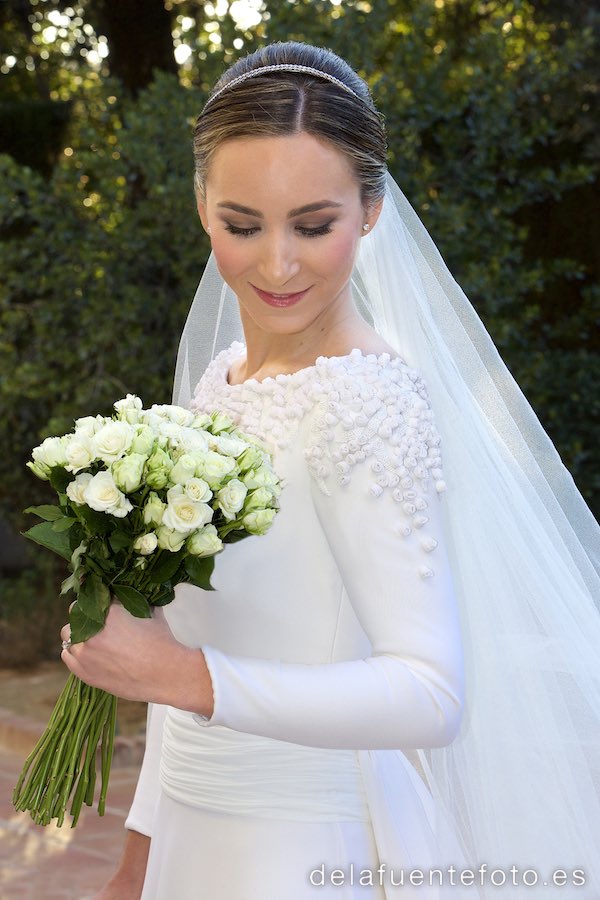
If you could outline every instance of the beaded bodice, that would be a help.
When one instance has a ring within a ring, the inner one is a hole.
[[[299,427],[303,432],[303,454],[310,473],[323,493],[330,494],[333,481],[343,486],[349,484],[356,466],[369,467],[368,493],[375,498],[389,492],[401,511],[396,527],[399,534],[406,537],[429,522],[427,493],[430,478],[439,494],[445,490],[443,478],[439,435],[435,426],[425,384],[421,376],[400,357],[392,357],[387,353],[366,355],[356,348],[346,356],[318,358],[313,365],[289,374],[281,374],[259,381],[254,378],[232,386],[227,379],[232,362],[244,354],[245,346],[235,342],[212,361],[196,389],[192,407],[201,413],[218,409],[228,412],[242,429],[259,437],[278,450],[284,451],[297,443]],[[437,546],[437,541],[420,531],[420,545],[428,553]],[[418,569],[422,577],[430,577],[435,572],[423,563]]]

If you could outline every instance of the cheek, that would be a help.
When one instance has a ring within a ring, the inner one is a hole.
[[[247,268],[250,260],[251,251],[245,247],[241,240],[235,243],[226,236],[212,239],[212,248],[219,271],[224,278],[231,277]]]
[[[332,238],[327,249],[327,253],[323,258],[323,267],[328,266],[333,276],[336,271],[346,274],[347,271],[352,269],[357,248],[357,238],[353,232],[347,231]]]

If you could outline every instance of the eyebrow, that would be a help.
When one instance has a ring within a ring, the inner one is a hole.
[[[304,206],[290,210],[287,215],[288,220],[289,219],[305,213],[318,211],[324,208],[335,207],[340,207],[344,204],[329,200],[325,200],[308,204]],[[258,210],[232,202],[226,201],[217,204],[217,207],[231,209],[237,212],[259,218],[264,218],[263,214]]]

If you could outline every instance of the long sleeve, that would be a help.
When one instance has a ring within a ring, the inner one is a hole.
[[[367,658],[310,665],[229,655],[210,645],[202,646],[213,682],[215,705],[211,719],[196,718],[201,726],[223,725],[236,730],[314,747],[367,749],[439,747],[452,742],[460,723],[464,693],[462,647],[452,577],[444,543],[441,518],[442,490],[439,441],[422,383],[419,391],[385,378],[375,385],[375,396],[351,415],[352,404],[341,404],[332,420],[319,409],[304,454],[312,474],[312,499],[320,526],[340,573],[345,595],[373,649]]]

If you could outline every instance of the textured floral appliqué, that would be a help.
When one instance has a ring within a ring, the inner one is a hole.
[[[387,490],[398,504],[401,515],[397,533],[406,538],[416,528],[420,533],[420,547],[428,554],[437,546],[437,541],[420,531],[429,522],[427,494],[431,479],[438,494],[445,490],[440,447],[441,439],[435,426],[425,384],[421,376],[400,358],[391,359],[388,355],[364,357],[358,353],[348,356],[349,365],[332,372],[329,380],[321,382],[322,394],[313,418],[308,444],[304,452],[309,470],[323,492],[330,495],[332,480],[344,486],[350,482],[353,469],[357,466],[368,466],[370,475],[368,494],[379,499]],[[430,578],[434,573],[429,565],[421,564],[418,570],[422,578]]]
[[[314,365],[293,373],[231,385],[227,381],[227,372],[232,361],[244,352],[243,344],[236,342],[211,363],[198,386],[191,407],[199,413],[217,409],[227,412],[241,429],[256,435],[282,451],[293,448],[302,422],[307,434],[304,455],[310,473],[321,491],[329,496],[332,483],[349,484],[356,465],[369,467],[368,495],[376,500],[387,491],[398,505],[399,516],[396,531],[399,538],[408,537],[416,528],[422,553],[429,554],[438,543],[423,530],[429,520],[427,496],[431,480],[438,494],[445,490],[440,449],[441,440],[434,423],[425,383],[419,374],[398,357],[367,355],[356,349],[345,357],[319,357]],[[435,573],[428,564],[419,565],[420,576],[427,579]]]

